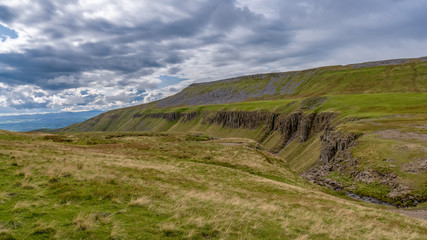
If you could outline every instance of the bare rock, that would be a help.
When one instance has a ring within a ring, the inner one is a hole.
[[[393,199],[398,198],[404,198],[408,193],[409,195],[410,191],[409,187],[405,186],[401,184],[399,184],[391,190],[387,196],[388,197]]]
[[[422,172],[427,170],[427,159],[420,159],[416,160],[406,164],[403,166],[403,170],[410,173],[417,173]]]

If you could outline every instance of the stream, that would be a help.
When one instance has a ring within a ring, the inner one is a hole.
[[[395,206],[387,202],[371,197],[358,195],[353,193],[347,192],[345,193],[350,197],[354,199],[362,200],[363,201],[372,203],[377,204],[389,206],[391,206],[395,207]]]

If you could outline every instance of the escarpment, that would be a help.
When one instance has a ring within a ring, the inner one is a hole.
[[[212,114],[207,113],[203,117],[202,123],[207,124],[215,124],[223,126],[221,127],[235,128],[239,128],[254,129],[262,126],[266,126],[267,128],[271,128],[277,115],[277,114],[269,112],[262,112],[264,111],[259,112],[253,111],[254,112],[236,111],[222,111]]]
[[[362,134],[354,133],[345,133],[337,131],[332,126],[328,126],[321,136],[322,144],[318,163],[312,168],[302,174],[306,178],[315,183],[331,187],[337,190],[344,188],[342,184],[336,181],[329,179],[328,176],[331,172],[336,171],[344,172],[345,170],[357,165],[357,159],[352,157],[350,150],[356,143],[356,139],[360,137]]]
[[[197,112],[191,112],[189,113],[181,113],[180,115],[183,122],[186,122],[191,121],[197,118],[198,114]]]
[[[160,118],[164,119],[168,121],[172,121],[179,120],[180,118],[180,114],[176,112],[172,112],[170,113],[153,113],[147,114],[143,117],[154,118]]]
[[[319,160],[322,163],[329,163],[332,159],[337,158],[341,155],[346,152],[346,150],[354,144],[356,139],[362,135],[359,133],[344,133],[337,131],[332,127],[328,127],[324,132],[325,133],[321,136],[322,142],[322,148]]]
[[[190,121],[196,118],[198,114],[197,112],[184,113],[174,112],[171,112],[167,113],[160,113],[136,114],[133,115],[133,118],[160,118],[169,121],[174,121],[182,119],[182,121],[187,122],[185,121]]]
[[[269,150],[275,154],[281,150],[292,141],[305,142],[311,137],[325,129],[332,121],[336,117],[335,113],[326,112],[318,113],[310,113],[306,114],[298,110],[288,114],[282,114],[264,111],[230,111],[204,112],[201,117],[201,123],[205,125],[218,125],[224,128],[236,129],[240,128],[253,130],[260,129],[263,136],[257,139],[261,144],[269,135],[276,134],[280,134],[280,140]],[[179,120],[183,122],[191,121],[197,118],[198,112],[183,113],[172,112],[168,113],[152,113],[137,115],[133,117],[148,118],[160,118],[169,121],[175,121]]]
[[[301,112],[295,112],[288,115],[280,115],[275,122],[274,130],[279,131],[281,135],[281,139],[272,150],[273,152],[277,152],[284,148],[288,144],[292,141],[295,140],[299,142],[305,142],[312,136],[317,133],[321,132],[325,127],[329,125],[336,116],[336,114],[328,112],[324,112],[319,114],[313,113],[308,114],[304,114]]]

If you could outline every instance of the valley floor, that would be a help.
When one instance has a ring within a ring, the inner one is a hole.
[[[101,133],[31,134],[0,132],[0,239],[39,239],[43,238],[66,239],[294,239],[425,239],[427,235],[427,222],[399,214],[394,208],[356,201],[305,181],[289,169],[286,163],[273,155],[259,149],[254,141],[242,139],[212,139],[204,135],[149,133]]]

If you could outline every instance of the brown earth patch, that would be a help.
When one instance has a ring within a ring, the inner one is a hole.
[[[427,142],[427,134],[416,133],[412,132],[401,132],[393,130],[386,130],[382,131],[376,132],[381,138],[388,139],[413,139],[420,140],[424,142]]]
[[[406,210],[401,209],[397,210],[398,213],[415,218],[421,219],[427,221],[427,210]]]

